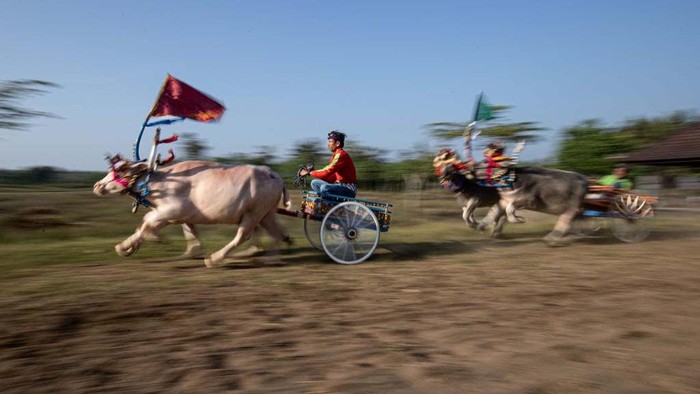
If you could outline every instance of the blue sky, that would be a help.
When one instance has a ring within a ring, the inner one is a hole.
[[[677,110],[699,110],[700,98],[700,2],[695,0],[635,1],[360,1],[206,1],[50,1],[0,0],[0,80],[43,79],[61,84],[63,88],[23,103],[30,108],[52,112],[63,118],[38,120],[30,130],[21,132],[0,130],[0,169],[45,165],[74,170],[103,170],[105,152],[131,154],[133,143],[167,73],[219,99],[229,108],[219,124],[201,124],[189,120],[164,129],[164,134],[194,132],[213,147],[212,155],[257,151],[260,145],[275,146],[277,155],[284,156],[293,142],[314,138],[323,144],[327,130],[341,129],[357,142],[394,151],[443,145],[429,139],[423,125],[439,121],[466,121],[471,115],[475,96],[483,90],[491,103],[514,105],[508,116],[511,121],[536,121],[548,129],[542,142],[526,148],[521,157],[530,161],[554,154],[561,129],[585,119],[598,118],[611,127],[631,118],[663,116]],[[153,132],[147,130],[144,138],[150,140]],[[142,157],[150,146],[142,145]]]

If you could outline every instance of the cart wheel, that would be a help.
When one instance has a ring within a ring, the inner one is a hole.
[[[643,241],[651,232],[653,226],[654,212],[653,207],[641,197],[627,194],[617,197],[610,209],[614,215],[611,221],[611,230],[613,235],[621,241],[631,243]]]
[[[575,235],[585,237],[597,235],[601,233],[603,229],[604,223],[602,218],[592,217],[576,217],[571,223],[571,227],[570,232]]]
[[[304,220],[304,231],[307,239],[312,246],[319,250],[323,250],[320,237],[320,233],[321,223],[319,220],[315,220],[307,216]]]
[[[342,203],[330,209],[322,221],[320,232],[321,243],[326,254],[337,263],[346,264],[355,264],[363,262],[373,254],[379,242],[379,223],[373,212],[363,204],[351,201]]]

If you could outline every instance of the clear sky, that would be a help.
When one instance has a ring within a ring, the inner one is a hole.
[[[555,153],[560,129],[596,117],[612,127],[630,118],[665,116],[677,110],[698,111],[700,99],[700,0],[449,1],[281,0],[58,1],[0,0],[0,80],[41,79],[61,84],[63,88],[22,103],[29,108],[55,113],[63,119],[40,119],[26,132],[0,130],[0,169],[45,165],[74,170],[105,170],[104,154],[120,152],[130,156],[134,142],[167,72],[220,100],[229,108],[221,122],[212,125],[188,121],[164,128],[164,134],[194,132],[213,147],[212,155],[257,151],[260,145],[275,146],[277,155],[286,155],[293,142],[317,137],[322,144],[329,129],[340,129],[360,143],[394,151],[440,145],[428,139],[424,124],[441,121],[466,121],[471,115],[476,95],[483,90],[492,104],[514,105],[508,116],[511,121],[536,121],[548,129],[542,142],[525,149],[522,160],[540,159]],[[151,143],[145,142],[140,153],[146,157]],[[143,137],[149,142],[153,134],[148,129]]]

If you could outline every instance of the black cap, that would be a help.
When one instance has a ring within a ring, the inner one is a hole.
[[[334,130],[328,133],[328,139],[333,139],[338,142],[343,143],[345,139],[346,135],[343,133],[337,130]]]
[[[495,141],[486,146],[490,149],[493,149],[497,151],[500,150],[504,150],[505,148],[505,146],[499,141]]]

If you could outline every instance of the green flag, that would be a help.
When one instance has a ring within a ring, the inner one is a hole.
[[[492,107],[487,103],[484,97],[483,93],[481,93],[478,98],[474,115],[474,122],[481,121],[485,121],[490,120],[495,118]]]

